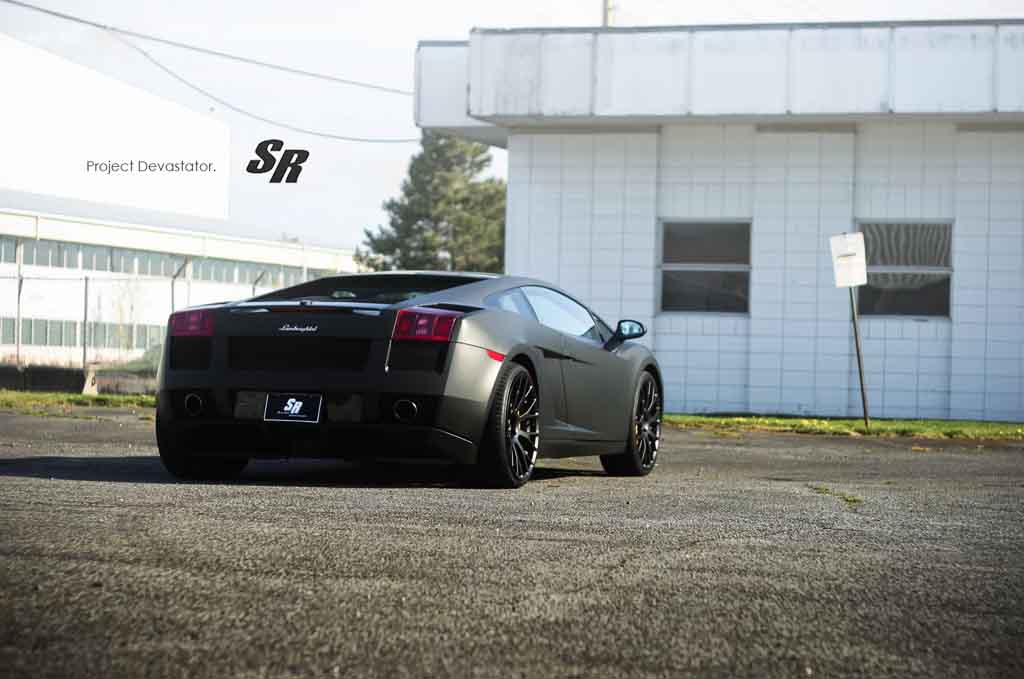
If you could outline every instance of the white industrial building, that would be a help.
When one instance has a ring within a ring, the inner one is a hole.
[[[12,210],[0,210],[0,364],[80,366],[85,363],[118,363],[141,357],[151,347],[162,345],[168,316],[173,310],[192,305],[243,298],[324,275],[356,271],[351,251],[241,238],[209,233],[115,222],[105,222]]]
[[[935,22],[598,29],[474,30],[468,42],[421,42],[417,58],[416,117],[418,125],[509,149],[506,271],[551,280],[581,297],[610,321],[629,316],[645,322],[664,373],[668,411],[859,415],[860,405],[847,290],[834,288],[827,238],[844,231],[863,230],[867,244],[870,281],[858,294],[870,404],[875,416],[1024,421],[1024,21]]]

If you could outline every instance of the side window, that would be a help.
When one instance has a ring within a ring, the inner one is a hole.
[[[529,286],[522,289],[540,323],[571,336],[585,338],[597,342],[601,341],[600,334],[595,325],[595,321],[587,309],[570,298],[547,288]]]
[[[494,294],[486,300],[488,304],[496,308],[518,314],[531,319],[536,319],[534,313],[523,294],[519,288],[509,290]]]
[[[597,330],[600,336],[600,341],[605,342],[609,340],[613,335],[614,333],[608,325],[598,316],[594,315],[594,318]]]

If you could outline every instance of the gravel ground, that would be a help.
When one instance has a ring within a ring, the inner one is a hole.
[[[156,459],[150,423],[128,413],[99,421],[0,414],[0,676],[379,677],[460,676],[613,677],[1024,676],[1024,447],[766,435],[726,437],[668,431],[657,470],[648,479],[610,479],[590,460],[551,461],[519,492],[462,488],[445,469],[403,468],[364,470],[324,461],[263,462],[251,465],[240,482],[226,485],[173,483]]]

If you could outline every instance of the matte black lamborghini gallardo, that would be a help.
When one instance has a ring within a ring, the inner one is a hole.
[[[159,381],[156,429],[161,459],[173,476],[196,479],[225,479],[238,475],[252,457],[388,457],[447,460],[477,467],[480,479],[493,486],[516,487],[529,480],[538,457],[600,455],[604,468],[611,474],[647,475],[656,464],[661,432],[662,394],[659,367],[648,348],[630,341],[646,333],[641,323],[624,319],[613,332],[598,316],[555,286],[525,278],[449,273],[378,273],[324,278],[244,301],[198,307],[171,314]]]

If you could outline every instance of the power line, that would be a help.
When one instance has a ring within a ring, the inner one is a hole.
[[[119,34],[146,40],[218,57],[302,76],[324,80],[346,85],[365,88],[405,96],[414,96],[412,91],[365,82],[346,79],[331,75],[263,61],[172,40],[153,35],[117,27],[90,20],[16,0],[0,0],[8,4],[39,12],[62,19]]]
[[[194,83],[164,64],[140,46],[129,40],[124,36],[131,36],[262,66],[322,79],[402,94],[411,94],[410,92],[342,79],[331,76],[280,66],[192,46],[132,31],[125,30],[24,3],[19,0],[0,0],[4,2],[96,28],[105,32],[142,56],[153,65],[183,85],[222,106],[239,114],[261,122],[304,134],[339,141],[362,143],[418,143],[420,138],[373,138],[342,135],[299,127],[254,113],[231,103]]]
[[[367,138],[341,135],[313,130],[296,126],[259,115],[237,106],[215,95],[190,81],[162,63],[141,47],[121,36],[116,31],[108,30],[110,35],[141,55],[152,64],[180,83],[226,108],[245,116],[265,123],[300,133],[340,141],[367,143],[418,143],[420,138]]]

